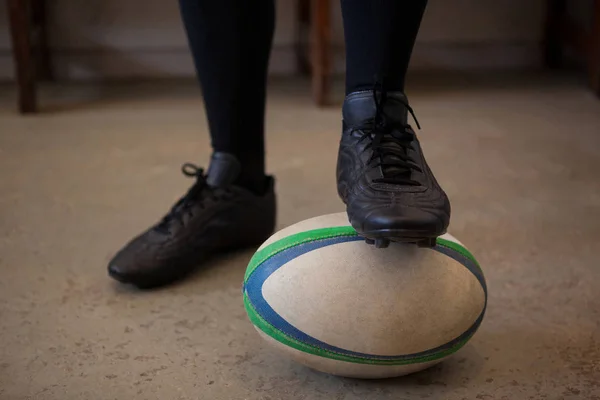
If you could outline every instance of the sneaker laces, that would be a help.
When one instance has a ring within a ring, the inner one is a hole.
[[[422,169],[408,153],[412,143],[416,138],[415,132],[408,123],[400,124],[396,123],[390,124],[383,110],[387,95],[381,84],[381,95],[377,97],[377,83],[373,90],[373,94],[376,110],[375,116],[365,121],[361,126],[356,128],[363,133],[360,142],[368,138],[372,141],[366,146],[365,150],[371,148],[372,154],[367,163],[374,168],[380,168],[383,176],[372,181],[376,183],[401,184],[413,186],[417,186],[421,184],[411,178],[412,171],[422,172]],[[410,113],[419,129],[420,125],[411,107],[406,102],[402,101],[403,104]]]
[[[174,222],[184,223],[183,217],[187,215],[192,216],[192,206],[199,205],[203,210],[205,207],[204,201],[208,199],[219,200],[220,198],[212,187],[207,184],[206,177],[203,169],[191,163],[184,163],[181,168],[182,173],[187,177],[196,178],[194,185],[189,189],[187,193],[176,202],[171,209],[155,227],[155,230],[166,234],[170,233],[170,228]]]

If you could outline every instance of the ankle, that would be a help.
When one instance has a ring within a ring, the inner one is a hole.
[[[244,188],[256,195],[261,196],[265,194],[268,190],[268,180],[267,176],[263,173],[263,174],[250,175],[242,174],[238,178],[234,183],[234,185]]]

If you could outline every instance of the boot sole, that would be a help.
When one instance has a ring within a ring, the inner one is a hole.
[[[428,231],[419,231],[404,229],[383,229],[374,231],[362,232],[357,231],[360,236],[364,237],[367,244],[373,245],[377,248],[387,248],[391,242],[405,243],[410,244],[415,244],[419,247],[432,248],[436,246],[437,238],[445,233],[445,231],[439,233]]]
[[[136,277],[126,274],[120,274],[108,269],[108,275],[120,283],[132,285],[142,290],[155,289],[175,283],[182,280],[202,267],[218,256],[233,251],[244,251],[258,248],[266,239],[259,241],[250,241],[246,243],[234,245],[213,250],[202,260],[200,260],[193,266],[178,269],[175,273],[172,268],[164,271],[166,272],[159,271],[154,273]]]

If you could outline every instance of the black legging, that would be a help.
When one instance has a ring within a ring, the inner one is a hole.
[[[264,179],[264,118],[267,70],[274,29],[275,15],[274,0],[180,0],[180,8],[205,103],[207,117],[214,151],[232,153],[239,159],[243,166],[239,184],[259,192]],[[428,0],[341,0],[346,46],[346,93],[368,89],[384,80],[386,90],[403,90],[405,77],[412,50],[426,5]]]

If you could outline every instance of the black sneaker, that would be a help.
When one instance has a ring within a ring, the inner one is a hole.
[[[438,184],[427,164],[415,133],[408,123],[408,111],[415,118],[405,96],[399,92],[384,93],[375,90],[355,92],[347,96],[343,106],[343,129],[338,158],[337,171],[338,193],[346,205],[349,221],[359,234],[378,247],[387,247],[389,241],[414,242],[422,246],[433,246],[437,237],[445,233],[450,220],[450,203],[445,193]]]
[[[146,288],[164,285],[184,276],[216,253],[253,246],[259,246],[273,233],[275,226],[276,203],[273,178],[268,177],[266,192],[261,196],[256,195],[245,189],[232,184],[239,174],[240,164],[234,156],[224,153],[214,153],[207,175],[203,175],[203,170],[191,164],[184,164],[182,170],[185,175],[196,178],[196,182],[159,223],[135,238],[116,254],[108,266],[109,275],[120,282],[133,284],[139,287]]]

